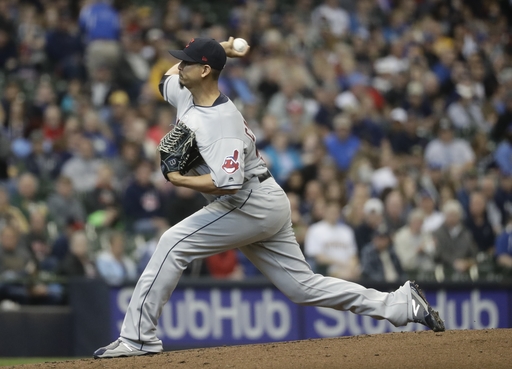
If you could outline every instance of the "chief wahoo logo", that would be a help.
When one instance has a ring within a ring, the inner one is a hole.
[[[232,174],[238,170],[240,165],[238,161],[238,158],[239,154],[238,150],[235,150],[233,154],[234,155],[227,156],[225,157],[224,162],[222,166],[222,168],[226,173],[231,174]]]

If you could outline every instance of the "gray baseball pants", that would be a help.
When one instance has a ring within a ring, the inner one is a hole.
[[[405,326],[412,317],[410,288],[408,282],[394,292],[385,293],[350,282],[313,273],[305,260],[293,233],[290,217],[290,205],[285,193],[271,177],[261,184],[255,177],[233,196],[223,196],[166,231],[159,241],[158,246],[135,288],[121,330],[121,339],[144,351],[161,352],[163,343],[156,336],[157,321],[165,304],[169,299],[187,265],[197,258],[204,258],[234,248],[239,248],[256,267],[282,292],[292,301],[299,304],[326,307],[388,320],[396,326]]]

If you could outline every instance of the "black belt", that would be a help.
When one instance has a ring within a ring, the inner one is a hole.
[[[271,177],[272,177],[272,176],[269,170],[266,171],[266,172],[257,176],[258,179],[260,183],[264,182],[266,180]]]

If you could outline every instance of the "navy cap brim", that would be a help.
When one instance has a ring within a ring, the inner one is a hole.
[[[170,50],[169,53],[174,57],[179,60],[181,60],[189,62],[198,62],[186,54],[183,50]]]

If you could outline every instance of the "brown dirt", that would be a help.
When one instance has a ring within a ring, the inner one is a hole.
[[[10,368],[22,369],[128,369],[177,368],[181,369],[214,368],[241,368],[245,369],[268,368],[285,369],[376,368],[380,369],[393,368],[441,368],[488,369],[512,367],[512,329],[490,329],[485,330],[434,332],[428,331],[359,336],[265,344],[210,348],[168,352],[159,355],[126,358],[93,360],[89,359],[18,366]]]

